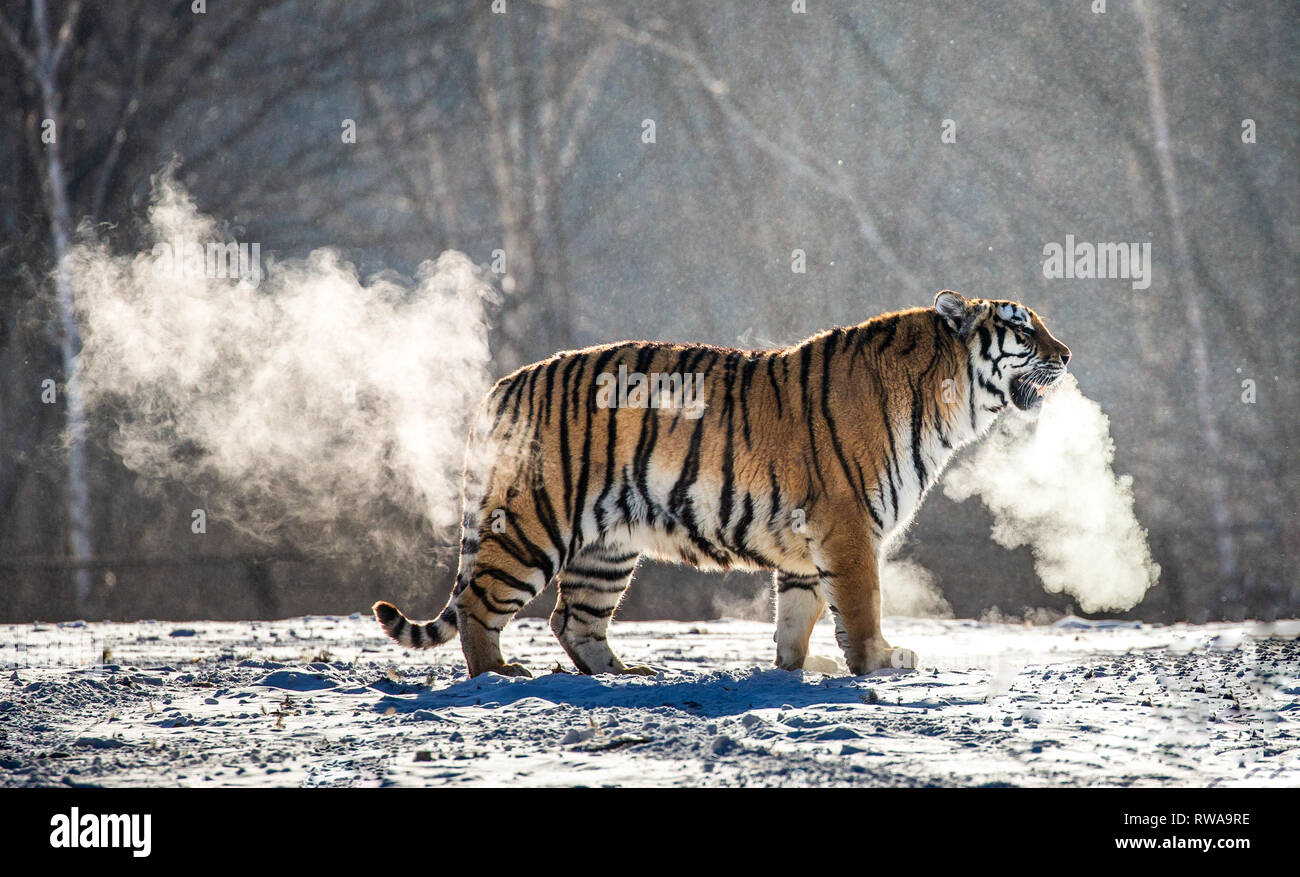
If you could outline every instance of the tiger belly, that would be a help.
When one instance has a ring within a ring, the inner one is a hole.
[[[651,464],[647,477],[648,498],[635,488],[621,486],[583,516],[584,541],[603,541],[668,563],[684,563],[710,573],[732,569],[758,571],[778,568],[802,574],[816,574],[806,540],[792,527],[787,510],[773,507],[772,497],[733,488],[729,509],[724,509],[720,481],[703,477],[675,497],[673,492],[680,474],[676,469]]]

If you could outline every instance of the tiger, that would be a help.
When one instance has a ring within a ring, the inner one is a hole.
[[[448,603],[433,621],[411,621],[389,601],[375,602],[372,613],[387,635],[405,648],[431,648],[459,635],[469,675],[532,676],[524,666],[503,660],[499,635],[513,616],[555,579],[559,588],[549,627],[581,674],[656,674],[648,665],[627,665],[611,650],[606,632],[642,557],[689,564],[702,570],[771,570],[775,595],[775,666],[787,670],[803,669],[813,628],[827,606],[850,674],[918,666],[916,652],[889,644],[882,631],[879,571],[883,547],[908,524],[954,452],[983,435],[1008,406],[1036,418],[1043,392],[1063,377],[1071,353],[1031,309],[1013,300],[970,299],[945,288],[932,305],[883,314],[851,327],[835,327],[785,349],[745,350],[699,344],[629,341],[560,352],[505,376],[487,393],[470,431],[466,455],[458,571]]]

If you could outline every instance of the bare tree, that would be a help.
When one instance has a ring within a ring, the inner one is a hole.
[[[92,556],[90,495],[86,469],[86,414],[77,356],[80,346],[74,290],[68,260],[73,229],[66,176],[60,149],[60,138],[64,136],[59,85],[59,69],[72,37],[80,6],[76,1],[69,6],[66,17],[52,39],[46,0],[32,0],[32,25],[35,47],[29,50],[11,24],[2,18],[0,26],[12,50],[39,88],[46,132],[46,163],[45,188],[49,210],[54,261],[58,316],[61,328],[60,345],[66,411],[68,546],[73,560],[84,565]],[[75,570],[75,595],[78,611],[84,609],[93,582],[89,566],[82,565]]]

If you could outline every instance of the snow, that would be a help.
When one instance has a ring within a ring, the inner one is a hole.
[[[383,638],[372,618],[358,615],[263,622],[107,623],[0,626],[0,785],[257,786],[457,785],[614,786],[988,785],[1293,786],[1300,782],[1300,621],[1167,626],[1066,618],[1049,627],[956,620],[886,619],[886,635],[920,654],[919,671],[890,670],[863,677],[774,670],[771,624],[743,621],[614,623],[610,642],[626,660],[659,667],[658,677],[588,677],[550,670],[571,668],[543,620],[519,619],[502,636],[507,659],[524,662],[537,678],[467,677],[457,647],[406,653]],[[814,631],[812,667],[844,673],[829,623]]]

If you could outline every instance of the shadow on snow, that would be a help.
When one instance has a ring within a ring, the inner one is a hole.
[[[758,709],[799,708],[837,704],[861,704],[873,702],[870,688],[898,674],[883,673],[870,677],[826,677],[794,671],[756,669],[695,674],[688,671],[671,671],[654,678],[627,676],[588,676],[558,673],[532,678],[508,678],[489,673],[439,690],[422,691],[412,696],[385,695],[374,706],[375,711],[407,713],[461,706],[508,706],[531,698],[549,704],[567,704],[586,708],[605,707],[642,708],[668,707],[707,717],[731,716]]]

